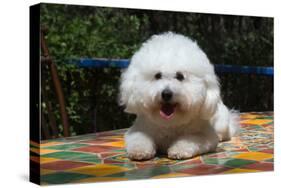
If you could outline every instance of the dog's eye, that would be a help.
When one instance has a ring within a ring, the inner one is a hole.
[[[181,72],[177,72],[175,78],[180,81],[184,80],[184,77],[182,73]]]
[[[159,71],[158,74],[157,72],[154,76],[154,78],[157,80],[161,79],[162,75]]]

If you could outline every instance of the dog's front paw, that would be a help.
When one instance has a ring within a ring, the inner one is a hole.
[[[175,149],[170,149],[168,152],[168,158],[173,159],[179,160],[182,159],[186,159],[194,157],[196,154],[197,156],[197,153],[191,150],[186,149],[184,150],[180,150],[182,151]]]
[[[168,158],[173,159],[186,159],[191,158],[197,155],[202,153],[201,149],[203,148],[199,146],[201,145],[200,144],[195,142],[184,140],[179,140],[176,142],[171,146],[169,147],[167,152],[168,154]]]
[[[217,135],[219,139],[220,142],[229,141],[231,139],[230,136],[222,133],[217,133]]]
[[[154,151],[145,151],[139,150],[135,150],[133,151],[128,151],[128,157],[132,160],[147,160],[152,159],[155,155],[156,152]]]

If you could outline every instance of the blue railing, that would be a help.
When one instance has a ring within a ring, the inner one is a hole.
[[[81,58],[79,59],[71,60],[70,63],[75,65],[81,68],[104,68],[108,67],[121,68],[127,68],[131,60],[127,59],[116,59],[96,58]],[[266,67],[250,66],[230,65],[219,64],[215,64],[215,69],[216,73],[221,74],[227,73],[246,74],[255,74],[269,76],[273,77],[274,73],[274,71],[273,67]]]

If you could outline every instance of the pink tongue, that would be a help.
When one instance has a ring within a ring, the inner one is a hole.
[[[162,106],[160,110],[160,113],[161,117],[167,120],[168,120],[174,115],[175,107],[174,105],[169,104],[166,104],[162,105]]]

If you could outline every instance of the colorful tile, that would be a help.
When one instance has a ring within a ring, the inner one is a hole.
[[[95,145],[91,145],[93,146],[88,146],[75,149],[72,150],[74,151],[87,152],[94,153],[98,153],[111,151],[116,149],[120,149],[117,147],[105,146]]]
[[[40,155],[48,154],[50,153],[59,152],[57,150],[45,149],[41,149],[40,147]]]
[[[108,142],[101,145],[106,146],[119,147],[124,148],[125,147],[125,143],[124,140],[120,140],[122,141],[112,142]]]
[[[171,172],[170,168],[167,166],[154,166],[154,167],[139,169],[133,169],[129,171],[118,173],[110,175],[107,176],[110,177],[122,177],[130,179],[145,179],[150,178],[154,176],[162,175],[167,174]]]
[[[98,165],[94,165],[82,167],[70,170],[73,172],[77,173],[93,175],[98,176],[106,176],[108,175],[117,173],[122,172],[128,171],[130,169],[122,167],[113,165],[101,164],[96,164]]]
[[[58,171],[71,169],[81,167],[87,166],[91,165],[89,163],[85,163],[81,162],[72,161],[60,160],[62,161],[58,161],[42,164],[39,166],[43,169],[56,170]]]
[[[261,172],[259,170],[251,169],[247,169],[233,168],[235,169],[228,170],[223,172],[223,174],[227,174],[240,173],[246,173],[257,172]]]
[[[114,157],[115,156],[120,155],[120,153],[116,152],[108,152],[104,153],[100,153],[101,158],[105,159],[106,158]]]
[[[59,142],[53,141],[47,142],[45,141],[40,144],[40,148],[47,147],[48,146],[52,146],[61,144],[64,142]]]
[[[258,170],[263,171],[273,171],[274,168],[273,163],[267,162],[257,162],[259,163],[250,164],[243,167],[243,168],[250,169]]]
[[[91,178],[88,178],[82,179],[75,181],[72,182],[75,183],[80,183],[95,182],[101,182],[116,181],[121,181],[128,180],[127,178],[119,177],[95,177]]]
[[[30,156],[30,160],[34,162],[39,163],[40,161],[40,160],[39,156]]]
[[[198,175],[217,174],[242,173],[251,172],[269,171],[273,170],[274,157],[273,153],[274,141],[273,133],[274,129],[273,122],[273,113],[255,113],[241,113],[241,130],[239,135],[226,142],[219,143],[216,152],[202,155],[191,159],[183,160],[174,160],[168,159],[166,155],[160,155],[148,161],[132,161],[128,159],[124,145],[124,133],[128,130],[125,129],[78,136],[44,141],[40,145],[40,151],[37,143],[30,142],[31,163],[36,163],[40,162],[41,172],[41,183],[46,185],[51,184],[80,182],[118,181],[122,180],[177,177]],[[40,161],[37,155],[40,153]]]
[[[38,148],[31,147],[30,150],[31,151],[34,153],[39,154],[40,153],[40,149]]]
[[[40,164],[42,164],[56,161],[57,161],[61,159],[54,158],[50,158],[42,157],[41,155],[40,160]]]
[[[81,141],[81,143],[87,143],[85,144],[95,145],[106,144],[111,142],[115,142],[117,140],[115,139],[110,139],[98,138],[100,139],[89,140]]]
[[[184,177],[189,176],[189,174],[183,173],[171,173],[167,174],[164,174],[151,177],[155,179],[162,178],[171,178],[180,177]]]
[[[256,163],[256,161],[240,159],[230,158],[226,158],[228,159],[216,159],[211,161],[211,159],[205,160],[206,164],[210,164],[223,165],[223,166],[235,168],[244,166],[245,165]]]
[[[221,173],[230,169],[230,168],[223,166],[217,165],[215,166],[211,165],[207,165],[203,164],[203,165],[196,166],[193,168],[189,168],[180,170],[177,172],[184,173],[191,175],[201,175],[214,174]]]
[[[35,147],[40,147],[40,144],[31,140],[30,141],[30,146]]]
[[[97,155],[85,153],[74,152],[66,151],[61,151],[59,152],[51,153],[43,155],[44,157],[55,158],[66,160],[71,160],[75,161],[88,162],[99,163],[101,161]]]
[[[255,163],[257,161],[249,160],[242,159],[230,158],[205,158],[203,159],[205,164],[218,165],[222,165],[230,167],[240,167],[244,165]]]
[[[60,145],[56,145],[52,146],[44,147],[44,149],[59,150],[69,150],[85,146],[89,146],[86,144],[64,144]]]
[[[40,174],[42,175],[55,173],[56,171],[55,170],[41,169],[40,170]]]
[[[267,124],[272,122],[272,120],[270,119],[252,119],[248,120],[245,120],[240,122],[244,124],[245,122],[245,124],[256,125]]]
[[[258,152],[246,152],[248,153],[243,153],[233,156],[233,158],[242,159],[253,160],[260,161],[269,159],[273,158],[273,155],[268,153]]]
[[[42,183],[59,184],[69,183],[75,181],[91,177],[93,177],[92,175],[88,175],[76,173],[62,172],[57,172],[55,173],[43,175],[41,177],[41,181]]]

